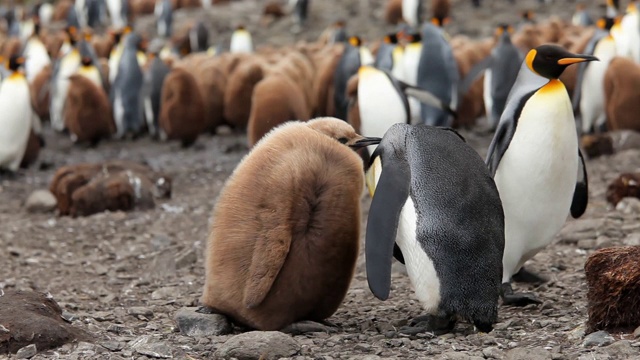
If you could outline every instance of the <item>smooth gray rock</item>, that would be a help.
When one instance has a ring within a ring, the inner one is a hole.
[[[17,359],[28,359],[36,355],[37,353],[37,349],[35,344],[31,344],[18,350],[16,354]]]
[[[640,326],[638,327],[637,327],[633,333],[633,336],[636,338],[640,338]]]
[[[153,312],[151,309],[143,307],[132,307],[127,310],[127,313],[130,315],[139,316],[143,316],[149,318],[154,316]]]
[[[53,194],[48,190],[44,189],[40,189],[32,192],[27,199],[25,203],[25,206],[28,212],[33,213],[45,213],[52,212],[56,208],[57,204],[57,200]]]
[[[632,197],[626,197],[621,200],[616,206],[616,210],[621,212],[624,214],[636,214],[640,213],[640,199]]]
[[[621,340],[617,341],[610,345],[605,347],[603,350],[608,354],[618,358],[625,359],[630,359],[634,356],[640,356],[640,354],[636,348],[632,347],[631,341],[627,340]]]
[[[552,359],[551,353],[543,348],[535,347],[533,348],[515,348],[510,350],[506,353],[505,360],[548,360]]]
[[[157,341],[151,336],[146,335],[139,338],[133,341],[129,345],[137,354],[144,355],[155,358],[174,358],[170,347],[166,343]]]
[[[582,345],[585,347],[596,346],[606,346],[612,344],[615,340],[608,332],[604,331],[597,331],[586,336]]]
[[[566,337],[570,340],[581,340],[585,335],[586,328],[584,324],[581,324],[570,332]]]
[[[237,335],[231,338],[219,347],[214,356],[220,358],[236,358],[239,360],[256,360],[260,359],[265,360],[278,359],[284,357],[289,357],[298,353],[301,348],[297,341],[290,336],[278,331],[253,331]]]
[[[202,314],[194,311],[198,308],[193,307],[181,309],[177,312],[174,318],[181,333],[187,336],[196,337],[200,337],[224,335],[228,334],[232,332],[232,327],[227,317],[219,314]]]
[[[487,359],[497,359],[499,360],[504,359],[505,355],[504,352],[496,347],[487,347],[482,350],[483,356]]]

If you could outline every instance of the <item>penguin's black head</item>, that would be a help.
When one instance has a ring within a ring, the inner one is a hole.
[[[533,21],[533,20],[535,16],[534,12],[531,10],[525,10],[527,11],[523,11],[521,14],[522,19],[526,21]]]
[[[9,58],[8,65],[8,69],[11,71],[16,72],[23,65],[25,61],[24,57],[17,55],[13,55]]]
[[[65,28],[65,30],[69,38],[70,43],[74,46],[78,39],[78,29],[74,26],[69,26]]]
[[[422,34],[421,36],[420,32],[415,32],[413,33],[412,33],[404,35],[404,37],[408,44],[409,43],[420,43],[422,40]]]
[[[436,26],[439,27],[443,27],[449,23],[450,21],[451,20],[447,17],[434,17],[431,19],[431,23]]]
[[[384,43],[389,44],[397,44],[398,42],[398,38],[396,34],[394,33],[390,33],[392,34],[387,34],[383,39]]]
[[[614,18],[604,16],[597,20],[596,25],[599,29],[607,30],[607,31],[611,30],[611,29],[616,22],[616,19]]]
[[[362,41],[360,37],[356,36],[351,36],[348,41],[349,41],[349,44],[354,47],[359,47],[362,45]]]
[[[513,32],[514,31],[512,26],[508,24],[502,23],[504,24],[499,24],[496,28],[495,33],[497,37],[506,36],[510,36]]]
[[[549,79],[557,79],[562,73],[567,66],[581,62],[599,60],[596,57],[589,55],[574,54],[559,46],[555,45],[542,45],[534,49],[530,50],[525,59],[526,64],[530,70],[539,75]]]

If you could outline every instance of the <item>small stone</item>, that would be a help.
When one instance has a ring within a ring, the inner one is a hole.
[[[18,350],[16,354],[17,359],[28,359],[36,355],[37,353],[37,349],[35,344],[31,344]]]
[[[638,327],[637,327],[633,333],[634,338],[640,338],[640,326]]]
[[[196,249],[192,247],[176,255],[175,263],[176,269],[179,269],[193,264],[197,262],[197,254]]]
[[[551,353],[543,348],[516,348],[509,350],[506,354],[505,360],[551,360]]]
[[[62,319],[70,323],[77,319],[77,317],[73,314],[67,311],[63,311],[61,315]]]
[[[106,311],[97,311],[90,315],[92,318],[98,321],[105,321],[112,320],[114,317],[113,313]]]
[[[597,241],[594,239],[582,239],[584,240],[579,240],[577,243],[578,248],[583,249],[591,249],[595,248]]]
[[[636,214],[640,213],[640,199],[633,197],[626,197],[621,200],[616,206],[616,210],[621,212],[624,214]]]
[[[41,190],[36,190],[30,194],[25,203],[25,206],[28,212],[33,213],[47,213],[52,211],[56,208],[57,204],[57,200],[53,194],[49,191],[44,189],[39,189]]]
[[[152,337],[147,335],[139,338],[130,343],[130,347],[138,354],[156,358],[173,358],[173,355],[171,349],[167,344],[160,342],[152,342]]]
[[[231,325],[226,316],[219,314],[203,314],[195,311],[197,308],[184,308],[177,312],[174,318],[181,333],[187,336],[196,337],[200,337],[224,335],[231,333],[232,329]]]
[[[602,346],[606,346],[612,344],[615,340],[608,332],[604,331],[597,331],[586,336],[582,345],[584,347],[597,346],[601,347]]]
[[[637,233],[632,233],[627,235],[623,240],[624,245],[633,246],[640,246],[640,233],[635,232]]]
[[[632,344],[631,346],[631,341],[627,340],[621,340],[616,342],[606,347],[606,352],[615,358],[626,359],[630,359],[634,357],[637,357],[638,353],[637,349],[633,349]]]
[[[569,340],[581,340],[585,335],[586,328],[584,324],[581,324],[569,333],[567,336]]]
[[[280,331],[292,335],[297,335],[313,333],[333,333],[337,332],[337,329],[323,324],[311,321],[302,321],[291,324]]]
[[[116,324],[112,324],[108,326],[107,331],[112,333],[119,334],[119,335],[124,333],[126,330],[126,328],[124,326]]]
[[[152,310],[148,308],[142,307],[132,307],[127,310],[128,315],[138,316],[142,316],[147,318],[151,318],[154,315]]]
[[[371,350],[372,346],[368,344],[364,343],[359,343],[361,344],[356,344],[354,348],[356,350],[364,352],[368,352]]]
[[[504,352],[496,347],[487,347],[482,350],[482,352],[485,358],[490,359],[503,359],[505,355],[504,356]]]
[[[277,359],[284,357],[289,357],[297,354],[301,349],[300,344],[290,336],[278,331],[253,331],[234,336],[221,345],[215,353],[213,357],[224,358],[235,358],[247,360],[260,359],[266,360]]]
[[[177,291],[175,287],[164,287],[154,291],[151,295],[151,299],[154,300],[173,298],[174,299],[179,297],[177,295],[176,297]]]
[[[467,354],[460,352],[449,351],[449,352],[442,353],[438,359],[447,360],[466,360],[475,359]]]
[[[123,349],[124,345],[124,343],[116,341],[106,341],[100,344],[100,345],[105,348],[111,351],[119,351]]]

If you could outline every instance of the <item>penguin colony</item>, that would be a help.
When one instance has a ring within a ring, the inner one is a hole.
[[[520,24],[497,24],[494,37],[477,40],[445,32],[451,10],[449,1],[430,2],[430,18],[424,19],[426,2],[418,0],[388,1],[384,18],[398,29],[378,40],[348,34],[344,21],[330,25],[317,41],[282,47],[256,46],[247,27],[238,24],[227,47],[213,45],[205,21],[192,21],[179,30],[173,22],[173,10],[201,5],[199,1],[88,0],[38,4],[19,19],[16,6],[1,9],[7,27],[0,49],[7,64],[0,68],[0,125],[0,168],[13,172],[34,161],[41,146],[41,121],[48,120],[55,131],[67,132],[73,142],[94,145],[105,138],[134,139],[147,133],[158,140],[176,140],[189,147],[205,132],[214,134],[221,125],[246,133],[250,151],[226,182],[215,209],[206,254],[206,278],[201,311],[220,313],[247,327],[274,331],[300,320],[324,321],[336,311],[348,290],[359,250],[360,200],[365,178],[372,200],[365,239],[366,267],[370,290],[383,301],[391,295],[390,270],[393,257],[405,265],[430,331],[450,331],[460,318],[487,333],[497,320],[499,304],[520,306],[541,302],[534,294],[514,292],[512,281],[545,281],[526,269],[524,263],[550,244],[568,216],[581,217],[588,205],[588,178],[577,135],[620,129],[640,129],[636,118],[640,79],[640,24],[638,4],[632,1],[624,12],[608,1],[603,16],[595,21],[581,4],[569,24],[556,17],[536,23],[527,11]],[[472,127],[480,116],[486,116],[490,131],[496,131],[485,162],[452,127]],[[136,15],[155,14],[157,38],[152,40],[132,27]],[[296,33],[307,22],[310,1],[292,1]],[[64,21],[64,30],[54,31],[49,24]],[[291,201],[282,201],[280,192],[287,192]],[[202,1],[206,9],[219,1]]]

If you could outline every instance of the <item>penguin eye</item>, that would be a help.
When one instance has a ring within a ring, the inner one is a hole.
[[[340,138],[339,137],[338,141],[343,144],[346,144],[348,141],[348,139],[344,137]]]

